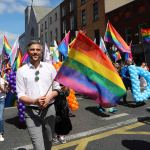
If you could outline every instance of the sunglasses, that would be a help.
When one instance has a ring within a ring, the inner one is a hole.
[[[39,73],[41,72],[37,71],[35,73],[35,81],[37,82],[39,79]]]

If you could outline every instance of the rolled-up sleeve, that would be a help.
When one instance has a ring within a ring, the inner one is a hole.
[[[26,89],[24,81],[23,76],[20,69],[18,69],[16,76],[16,88],[18,99],[23,96],[27,96],[26,95],[25,91]]]

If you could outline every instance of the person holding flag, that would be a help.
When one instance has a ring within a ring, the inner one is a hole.
[[[18,97],[19,100],[25,103],[26,107],[26,112],[25,117],[28,130],[35,150],[50,150],[52,146],[52,140],[54,133],[55,121],[55,117],[54,98],[59,95],[60,87],[58,82],[54,81],[54,79],[56,75],[56,71],[52,64],[45,62],[41,62],[42,54],[42,47],[39,41],[33,40],[27,45],[27,50],[30,60],[30,62],[24,65],[17,70],[16,81],[16,86]]]

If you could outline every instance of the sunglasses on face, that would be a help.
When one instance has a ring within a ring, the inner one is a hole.
[[[41,72],[37,71],[35,73],[35,81],[37,82],[39,79],[39,73]]]

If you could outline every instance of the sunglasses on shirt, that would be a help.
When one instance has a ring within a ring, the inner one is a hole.
[[[41,72],[37,71],[35,73],[35,81],[37,82],[39,79],[39,73]]]

